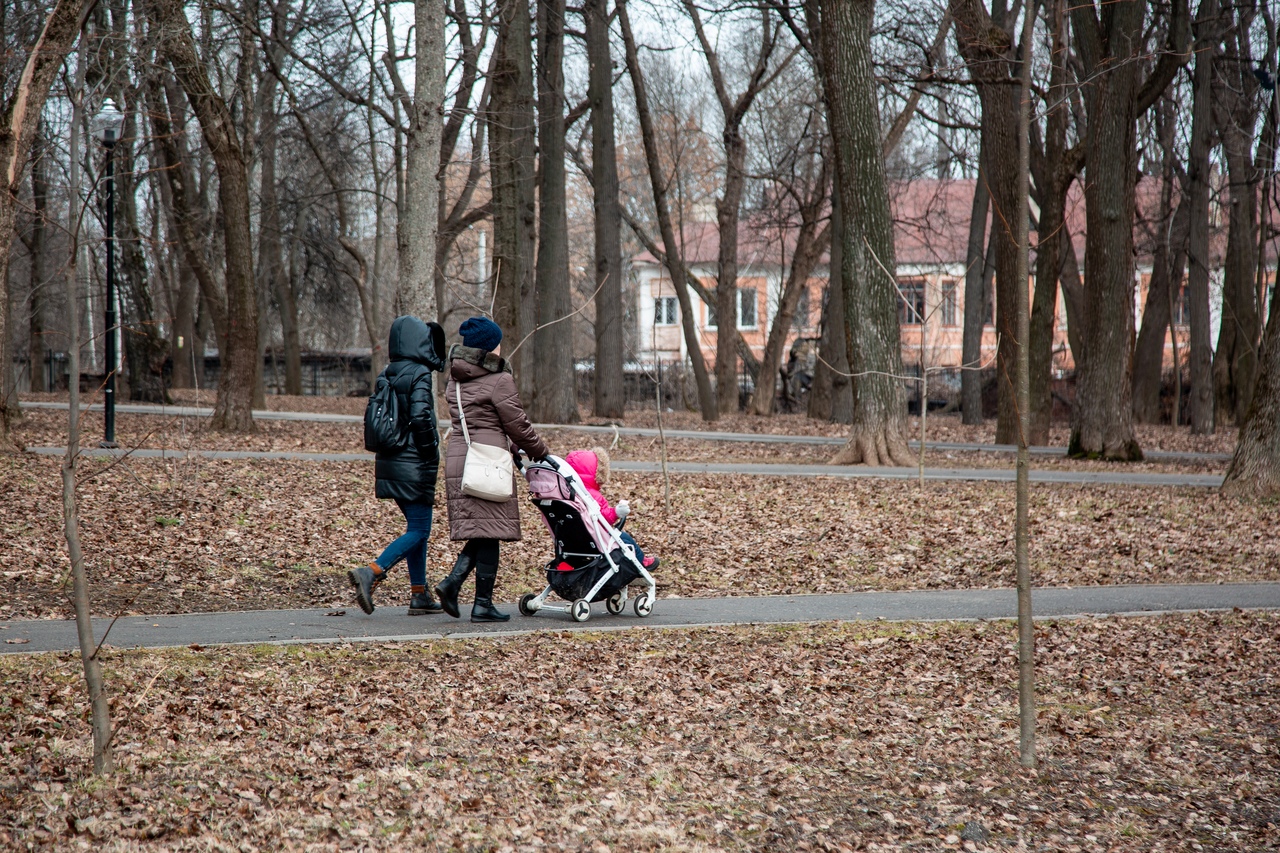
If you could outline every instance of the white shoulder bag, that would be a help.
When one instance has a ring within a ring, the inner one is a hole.
[[[461,490],[464,495],[498,503],[509,501],[513,496],[513,462],[511,454],[506,448],[471,442],[463,410],[460,383],[454,382],[461,426],[467,449],[461,481]]]

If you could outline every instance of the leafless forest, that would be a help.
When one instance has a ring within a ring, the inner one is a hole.
[[[316,353],[357,355],[362,378],[383,366],[385,329],[399,312],[438,319],[450,331],[470,313],[490,313],[504,327],[521,390],[538,420],[622,417],[630,372],[643,369],[635,256],[656,257],[678,298],[688,404],[710,421],[744,406],[760,416],[775,412],[791,330],[808,280],[827,281],[814,340],[817,358],[804,404],[813,417],[852,424],[848,461],[896,461],[902,456],[906,403],[894,234],[913,227],[927,248],[937,228],[901,202],[914,189],[971,181],[963,209],[939,208],[968,235],[963,280],[964,365],[958,398],[968,422],[982,419],[983,380],[994,384],[1000,442],[1017,428],[1015,352],[1027,347],[1031,442],[1046,441],[1054,400],[1054,361],[1070,348],[1071,453],[1110,459],[1141,459],[1134,424],[1175,421],[1196,434],[1242,430],[1230,481],[1265,491],[1276,487],[1280,325],[1268,312],[1276,274],[1277,35],[1273,7],[1257,0],[1032,4],[827,0],[697,4],[692,0],[391,2],[347,0],[209,2],[48,0],[3,5],[4,114],[0,134],[8,191],[0,204],[5,310],[0,441],[7,444],[19,394],[66,387],[65,353],[77,348],[88,393],[106,376],[108,248],[119,309],[121,400],[166,401],[170,389],[217,385],[216,427],[245,432],[266,393],[304,393],[304,367]],[[752,234],[784,235],[761,346],[749,346],[733,323],[722,324],[708,358],[694,337],[700,308],[733,317]],[[1020,76],[1029,62],[1030,248],[1018,240]],[[691,268],[684,239],[692,222],[710,223],[719,239],[711,277]],[[1029,253],[1030,334],[1016,335],[1018,256]],[[992,321],[1000,344],[988,365],[979,351],[984,321]],[[1026,15],[1033,15],[1030,56],[1018,46]],[[1055,353],[1054,330],[1065,322],[1067,342]]]

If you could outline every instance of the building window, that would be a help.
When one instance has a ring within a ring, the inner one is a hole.
[[[757,290],[753,288],[739,288],[737,292],[738,300],[738,328],[743,329],[757,328]]]
[[[753,288],[738,288],[737,297],[738,329],[751,329],[757,327],[757,290]],[[714,303],[707,303],[707,329],[718,328],[717,308]]]
[[[957,326],[958,313],[957,290],[957,280],[952,279],[941,281],[941,312],[943,325],[950,326]]]
[[[921,278],[908,278],[898,280],[899,299],[898,304],[900,325],[922,324],[925,314],[925,280]]]
[[[654,304],[654,325],[665,326],[677,324],[678,312],[677,299],[673,296],[655,297]]]
[[[1189,308],[1187,301],[1187,290],[1184,284],[1179,290],[1176,300],[1173,307],[1173,325],[1178,326],[1182,326],[1189,325],[1190,321]]]

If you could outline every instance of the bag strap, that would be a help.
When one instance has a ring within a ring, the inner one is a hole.
[[[460,386],[460,383],[455,380],[455,391],[462,431],[464,436],[465,442],[469,449],[471,444],[463,410]]]

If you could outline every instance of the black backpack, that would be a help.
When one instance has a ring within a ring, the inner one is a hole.
[[[374,393],[368,398],[364,419],[364,442],[366,450],[377,453],[393,453],[404,449],[408,442],[408,428],[407,419],[400,414],[398,396],[385,375],[379,375],[375,385]]]

